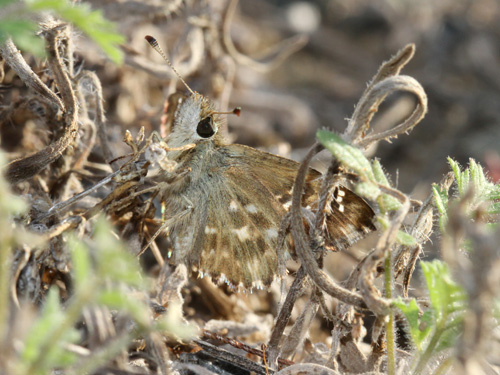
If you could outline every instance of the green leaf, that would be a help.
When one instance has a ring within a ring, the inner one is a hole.
[[[469,164],[470,174],[475,191],[476,196],[483,195],[484,191],[488,189],[488,182],[484,174],[482,167],[471,158],[469,160]]]
[[[0,0],[0,7],[4,7],[8,5],[16,2],[18,0]]]
[[[50,368],[66,365],[75,361],[77,357],[64,349],[64,344],[77,342],[81,339],[79,332],[73,328],[66,330],[61,338],[56,342],[45,345],[52,340],[52,334],[54,330],[65,318],[65,313],[60,304],[59,299],[59,294],[57,288],[50,288],[43,310],[40,317],[34,323],[24,341],[24,349],[21,354],[21,359],[20,364],[27,367],[36,362],[41,366],[36,369],[45,374]],[[42,352],[40,350],[43,346],[47,349]]]
[[[128,252],[121,242],[111,233],[111,227],[105,218],[100,217],[96,223],[94,236],[96,243],[96,247],[100,250],[96,253],[97,259],[98,274],[106,277],[116,282],[123,282],[131,286],[141,287],[145,287],[145,282],[141,277],[140,269],[138,259]]]
[[[448,162],[455,176],[455,180],[457,184],[458,189],[460,196],[464,196],[463,195],[467,189],[469,182],[468,170],[467,173],[462,173],[462,172],[458,163],[449,157],[448,158]]]
[[[452,280],[447,263],[436,260],[432,262],[421,262],[422,269],[426,280],[432,307],[436,315],[436,321],[445,321],[450,314],[463,309],[466,295],[462,287],[461,287]]]
[[[398,210],[401,206],[401,202],[389,194],[381,193],[378,197],[377,202],[379,206],[382,213],[385,213],[389,211],[394,211]],[[372,168],[376,181],[381,185],[389,187],[391,186],[381,165],[378,159],[374,159],[372,163]]]
[[[91,266],[91,262],[87,247],[83,245],[83,243],[74,237],[70,237],[68,240],[68,246],[71,251],[75,289],[86,288],[88,283],[94,277]]]
[[[424,321],[422,321],[417,303],[415,299],[413,299],[406,305],[400,297],[398,300],[394,301],[394,305],[402,311],[406,318],[408,322],[411,337],[418,351],[422,351],[423,344],[426,338],[427,338],[433,327],[432,320],[429,323],[430,314],[427,314]]]
[[[115,63],[121,63],[123,60],[123,53],[119,47],[120,44],[125,42],[125,37],[117,33],[115,24],[105,19],[100,10],[92,10],[89,4],[85,3],[71,3],[65,0],[28,0],[27,3],[30,10],[34,12],[41,11],[51,11],[64,20],[73,24],[94,40]]]
[[[379,197],[381,193],[379,188],[377,185],[370,182],[359,182],[355,187],[355,191],[357,194],[370,200],[375,200]]]
[[[191,340],[199,334],[199,327],[192,323],[188,323],[184,320],[183,316],[182,305],[179,303],[170,303],[168,307],[167,313],[161,317],[157,321],[157,326],[158,330],[163,331],[164,334],[170,337],[175,337],[178,339],[187,340]]]
[[[446,189],[441,189],[438,184],[433,184],[432,188],[434,199],[437,209],[439,213],[439,225],[442,233],[445,233],[446,225],[448,221],[448,194]]]
[[[319,130],[317,133],[317,137],[321,144],[331,152],[343,165],[356,172],[365,180],[375,182],[376,180],[370,162],[363,154],[361,150],[347,143],[339,136],[331,132],[324,130]]]
[[[34,22],[22,19],[6,19],[0,19],[0,44],[5,43],[9,37],[11,37],[16,46],[22,50],[38,56],[44,56],[44,47],[42,39],[35,34],[38,28]]]
[[[377,182],[381,185],[388,186],[389,188],[390,184],[389,181],[383,169],[383,168],[378,159],[374,159],[372,162],[372,168],[376,182]]]
[[[415,238],[411,235],[407,233],[400,230],[397,233],[396,239],[398,243],[404,246],[410,246],[408,247],[414,246],[418,243],[417,242]]]
[[[125,291],[115,290],[107,290],[99,293],[98,302],[112,309],[116,309],[130,314],[134,321],[142,326],[147,326],[149,322],[149,311],[145,302],[143,301],[138,301],[137,298],[133,298],[125,293]]]
[[[458,317],[454,322],[454,324],[447,327],[445,329],[440,335],[438,343],[435,348],[436,353],[443,350],[450,348],[455,347],[458,339],[462,332],[462,317]]]
[[[439,185],[435,184],[433,184],[432,189],[436,206],[440,215],[445,216],[447,216],[448,210],[448,194],[446,190],[444,189],[440,189]]]

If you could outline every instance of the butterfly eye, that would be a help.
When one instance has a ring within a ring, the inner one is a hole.
[[[202,137],[204,138],[208,138],[215,134],[215,131],[213,125],[213,120],[211,116],[209,116],[199,122],[197,128],[197,134]]]

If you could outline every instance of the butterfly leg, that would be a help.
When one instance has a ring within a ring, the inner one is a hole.
[[[187,215],[191,213],[192,209],[193,208],[189,208],[175,215],[169,219],[163,222],[163,223],[160,228],[156,231],[148,242],[141,250],[139,254],[140,255],[141,254],[148,249],[156,238],[163,232],[168,230],[170,226],[177,221],[181,220],[183,218]]]

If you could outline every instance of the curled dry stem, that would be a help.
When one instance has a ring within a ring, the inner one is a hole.
[[[64,110],[64,117],[65,125],[64,134],[59,139],[33,155],[12,162],[8,164],[6,172],[6,177],[9,182],[13,184],[23,181],[36,175],[53,162],[58,159],[75,138],[78,130],[78,114],[75,94],[73,90],[71,82],[65,69],[58,48],[58,41],[62,38],[68,37],[68,30],[66,25],[59,25],[50,29],[45,32],[46,48],[49,64],[61,96]]]
[[[230,56],[239,64],[247,66],[258,72],[265,73],[271,71],[282,63],[291,55],[305,46],[308,40],[307,36],[303,35],[298,35],[282,41],[278,45],[273,47],[270,53],[259,61],[253,59],[239,52],[236,48],[230,36],[230,27],[236,11],[238,0],[231,0],[224,15],[224,21],[222,27],[222,44]]]
[[[362,148],[366,148],[371,144],[384,139],[388,140],[412,129],[423,118],[427,111],[427,97],[421,85],[414,78],[407,76],[398,76],[401,70],[413,56],[415,48],[414,44],[409,44],[402,49],[392,58],[383,64],[363,94],[344,133],[344,139],[349,142],[357,145]],[[397,91],[406,91],[414,94],[417,99],[416,107],[410,116],[401,123],[389,130],[378,133],[366,135],[373,117],[380,105],[388,95]]]

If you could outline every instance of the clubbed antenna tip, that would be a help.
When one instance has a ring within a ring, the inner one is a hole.
[[[172,64],[169,59],[168,59],[155,38],[149,35],[145,36],[146,41],[150,44],[153,49],[160,54],[170,67],[173,71],[178,77],[181,81],[191,93],[191,94],[195,95],[194,91],[190,88],[182,77],[177,71]]]

